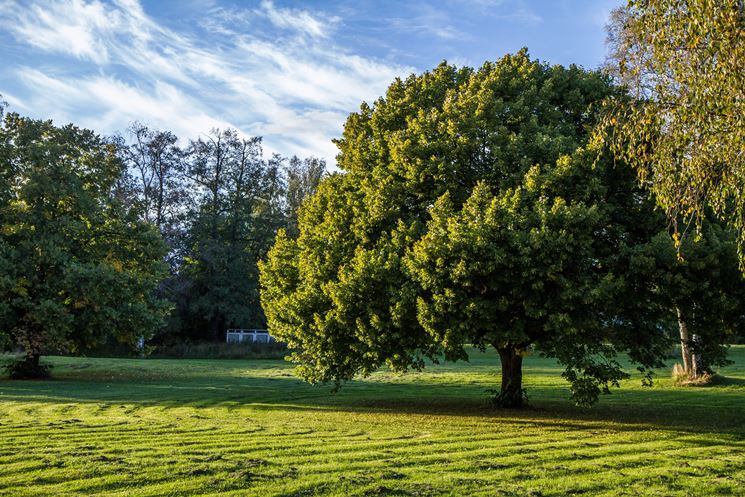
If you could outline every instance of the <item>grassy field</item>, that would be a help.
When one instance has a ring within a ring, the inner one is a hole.
[[[635,378],[591,409],[574,408],[568,400],[568,390],[554,361],[532,357],[527,360],[525,375],[532,406],[521,412],[489,408],[485,391],[498,383],[498,360],[493,353],[475,353],[470,363],[434,366],[421,373],[399,376],[383,371],[364,381],[351,382],[339,394],[331,394],[328,387],[308,386],[292,376],[292,366],[281,361],[53,358],[55,380],[27,382],[0,380],[0,496],[118,495],[123,496],[185,495],[309,496],[313,495],[408,496],[470,495],[499,496],[630,495],[661,496],[745,495],[745,347],[734,347],[731,354],[736,363],[722,371],[728,380],[711,388],[674,388],[665,370],[653,388],[643,388]]]

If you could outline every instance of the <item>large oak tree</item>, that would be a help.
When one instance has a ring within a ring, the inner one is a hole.
[[[442,64],[431,72],[393,82],[384,97],[347,118],[337,163],[344,173],[328,177],[300,211],[298,238],[281,234],[261,269],[262,299],[271,332],[300,351],[293,356],[303,377],[312,382],[341,382],[387,364],[395,370],[423,367],[425,359],[467,360],[467,344],[498,349],[502,360],[502,389],[496,400],[503,406],[522,405],[521,356],[533,349],[562,361],[577,403],[590,403],[625,375],[613,357],[624,350],[645,369],[657,365],[667,341],[654,312],[630,295],[624,275],[637,244],[646,244],[661,225],[646,197],[637,189],[633,172],[594,150],[583,150],[598,118],[597,105],[616,91],[603,74],[575,67],[549,66],[530,59],[525,50],[475,70]]]

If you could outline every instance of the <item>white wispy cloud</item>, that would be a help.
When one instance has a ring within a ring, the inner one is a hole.
[[[124,82],[112,76],[54,77],[35,69],[23,67],[17,71],[18,76],[30,91],[31,96],[24,105],[31,109],[52,109],[59,121],[76,121],[73,116],[83,114],[86,121],[84,125],[96,130],[123,131],[129,122],[139,120],[164,129],[169,129],[183,137],[194,136],[215,127],[224,128],[232,125],[228,121],[217,119],[192,101],[189,97],[172,85],[158,81],[144,89]]]
[[[338,23],[339,18],[335,16],[316,17],[308,11],[284,8],[277,8],[271,0],[264,0],[261,4],[261,9],[257,12],[261,15],[269,19],[274,26],[281,28],[289,29],[306,34],[312,37],[325,38],[329,38],[329,28]]]
[[[333,160],[335,149],[330,140],[339,135],[344,118],[364,99],[371,100],[382,94],[394,77],[413,71],[409,68],[394,66],[353,54],[334,44],[332,35],[339,18],[306,10],[281,8],[266,0],[250,9],[226,10],[216,6],[204,9],[200,31],[181,31],[161,24],[147,14],[138,0],[114,0],[111,4],[98,0],[17,1],[0,2],[0,14],[6,21],[5,28],[20,43],[27,44],[41,52],[71,59],[52,68],[21,65],[10,68],[25,85],[24,104],[59,120],[75,119],[77,123],[108,133],[124,129],[134,118],[176,132],[183,137],[196,136],[214,126],[233,126],[247,134],[265,136],[266,149],[286,154],[317,155]]]
[[[89,59],[98,63],[108,62],[108,44],[106,38],[112,27],[117,25],[120,21],[118,13],[109,11],[101,3],[87,3],[81,0],[69,0],[63,9],[38,4],[24,5],[20,3],[4,2],[1,6],[6,22],[6,27],[16,33],[17,37],[42,50],[54,53],[65,53],[81,59]]]
[[[509,13],[499,17],[510,20],[515,20],[521,22],[525,24],[529,24],[534,25],[543,22],[543,18],[532,10],[524,6],[522,6]]]
[[[421,35],[432,36],[445,40],[452,40],[468,38],[468,34],[459,30],[452,25],[452,16],[446,11],[436,7],[427,2],[420,2],[418,3],[409,5],[410,9],[415,12],[401,12],[401,16],[391,18],[386,21],[397,29],[403,31],[417,33]]]

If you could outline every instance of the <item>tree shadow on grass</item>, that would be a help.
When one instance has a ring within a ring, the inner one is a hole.
[[[709,385],[712,386],[724,386],[722,387],[730,386],[745,387],[745,378],[739,378],[724,376],[717,376],[717,378],[714,385]],[[695,386],[691,388],[700,388]],[[706,386],[701,388],[707,388],[708,386]]]
[[[684,391],[672,392],[677,402],[668,404],[663,400],[651,403],[639,398],[632,392],[625,392],[624,398],[609,402],[610,395],[603,397],[598,404],[589,408],[576,407],[570,400],[548,400],[558,389],[532,389],[535,399],[522,409],[494,408],[486,397],[461,399],[446,396],[446,391],[441,391],[444,395],[439,399],[394,399],[376,398],[322,405],[299,404],[276,406],[268,403],[260,405],[259,409],[292,409],[300,411],[327,409],[352,413],[385,413],[393,415],[448,416],[480,418],[489,421],[540,426],[545,428],[591,430],[635,431],[646,430],[665,430],[689,432],[693,434],[714,433],[728,434],[745,441],[745,426],[743,419],[745,408],[745,391],[737,397],[733,395],[727,405],[717,404],[707,405],[698,403],[696,396]],[[653,394],[670,392],[650,392]],[[688,400],[691,405],[686,406]]]
[[[725,433],[740,438],[745,437],[745,390],[739,389],[745,382],[737,377],[721,383],[722,387],[692,388],[621,389],[600,398],[600,403],[590,409],[572,406],[566,386],[529,386],[530,406],[521,410],[495,409],[489,403],[488,384],[480,382],[461,383],[436,381],[381,381],[374,378],[351,382],[337,394],[332,394],[328,386],[311,386],[288,374],[281,373],[266,377],[247,374],[238,376],[227,374],[218,369],[213,377],[207,372],[137,376],[132,374],[103,375],[78,367],[74,374],[64,374],[52,381],[0,381],[0,402],[135,404],[145,406],[277,410],[320,413],[324,412],[373,413],[396,415],[449,416],[482,418],[483,420],[538,425],[549,428],[565,429],[632,430],[661,429],[699,433]]]

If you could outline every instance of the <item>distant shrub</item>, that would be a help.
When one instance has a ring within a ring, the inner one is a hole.
[[[281,359],[289,352],[286,344],[277,342],[265,343],[253,342],[231,343],[200,342],[194,343],[185,342],[173,344],[156,346],[150,354],[151,357],[170,358],[215,359]]]
[[[706,372],[694,378],[689,377],[681,364],[677,363],[673,366],[672,375],[674,381],[677,386],[688,386],[701,387],[714,385],[721,382],[722,377],[716,374]]]
[[[28,360],[25,358],[15,359],[2,367],[10,377],[12,379],[22,380],[25,379],[42,379],[49,378],[51,374],[52,365],[41,363],[34,363]]]
[[[64,351],[60,351],[60,355],[66,355],[96,357],[138,357],[142,355],[142,351],[132,344],[124,343],[118,341],[114,339],[109,339],[94,346],[81,349],[74,354]]]

